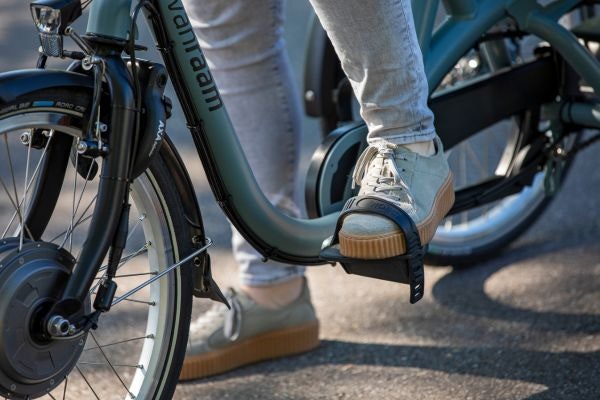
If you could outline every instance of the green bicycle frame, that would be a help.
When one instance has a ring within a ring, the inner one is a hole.
[[[318,219],[304,220],[289,217],[271,205],[258,186],[242,150],[183,6],[180,0],[151,0],[160,15],[161,23],[172,47],[162,53],[171,57],[171,63],[166,62],[182,103],[188,106],[187,119],[216,197],[230,219],[255,247],[259,247],[264,256],[282,261],[306,264],[322,264],[319,254],[323,241],[334,232],[337,215],[333,214]],[[434,22],[440,0],[413,0],[413,7],[416,25],[426,64],[426,72],[430,88],[435,88],[445,75],[467,51],[473,47],[484,33],[505,17],[512,17],[522,30],[536,35],[548,42],[559,52],[596,92],[600,94],[600,65],[569,31],[558,24],[556,20],[584,0],[558,0],[545,7],[538,4],[536,0],[445,0],[444,4],[448,13],[448,19],[434,32]],[[104,37],[126,40],[129,35],[131,0],[93,0],[89,18],[88,34]],[[590,118],[591,110],[581,105],[581,118],[600,126],[599,118]]]

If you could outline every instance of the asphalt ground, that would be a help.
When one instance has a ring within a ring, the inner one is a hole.
[[[365,398],[422,399],[600,399],[600,207],[600,170],[597,163],[599,147],[595,146],[579,154],[560,193],[539,220],[520,238],[502,253],[469,269],[426,267],[427,290],[424,299],[414,306],[408,303],[408,291],[404,286],[346,275],[339,268],[317,267],[307,272],[313,297],[321,323],[321,346],[312,353],[246,367],[226,375],[178,386],[175,399],[361,399]],[[191,152],[181,115],[177,113],[169,125],[169,131],[178,145],[194,180],[209,234],[217,243],[212,253],[215,278],[224,287],[235,283],[236,268],[230,253],[228,224],[215,204],[196,156]],[[37,44],[26,1],[3,0],[0,6],[0,70],[31,67],[35,59]],[[301,63],[309,9],[306,1],[288,1],[288,41],[297,76],[301,75]],[[304,120],[303,170],[318,141],[315,121]],[[195,316],[210,306],[207,302],[195,300]]]

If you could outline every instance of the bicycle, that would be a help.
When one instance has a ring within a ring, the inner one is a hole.
[[[234,225],[268,259],[314,266],[337,260],[321,248],[334,231],[337,212],[307,221],[287,217],[271,206],[256,185],[180,0],[151,0],[138,2],[131,13],[132,0],[37,0],[31,4],[42,47],[37,69],[0,74],[0,140],[4,143],[0,181],[2,193],[0,256],[0,347],[0,395],[12,398],[58,397],[82,387],[97,398],[170,398],[175,388],[186,345],[192,295],[227,302],[211,277],[208,249],[210,243],[185,165],[165,132],[172,103],[162,93],[170,76],[217,201]],[[551,45],[540,49],[534,61],[501,70],[486,81],[440,97],[434,105],[439,121],[456,126],[439,130],[448,148],[475,133],[474,129],[524,110],[543,109],[545,119],[552,127],[552,136],[530,129],[510,159],[506,176],[470,189],[470,195],[458,200],[456,209],[470,209],[480,202],[501,199],[535,183],[541,168],[548,188],[556,191],[568,159],[581,145],[568,140],[583,127],[599,127],[596,100],[580,90],[579,75],[597,92],[600,88],[600,66],[571,33],[556,24],[557,18],[587,2],[579,0],[559,0],[543,8],[536,1],[446,0],[452,19],[433,35],[434,10],[438,1],[422,1],[415,15],[432,88],[500,20],[511,14],[521,32],[537,34]],[[527,98],[502,92],[511,99],[498,110],[489,110],[463,132],[449,116],[465,101],[502,86],[528,88]],[[135,24],[142,11],[151,25],[166,67],[136,57],[144,49],[135,43]],[[359,123],[340,127],[333,136],[356,147],[367,132],[365,126]],[[345,267],[351,272],[391,279],[380,272],[388,267],[355,260]],[[74,58],[68,72],[44,69],[48,56]],[[68,26],[91,4],[87,33],[82,37]],[[122,302],[134,303],[136,313],[126,313],[126,326],[117,319]],[[390,277],[410,284],[414,301],[422,292],[413,277]],[[91,383],[85,369],[101,362],[105,368]],[[323,162],[323,178],[336,175],[328,157]],[[325,198],[332,192],[323,181],[314,192]],[[63,37],[70,37],[80,50],[65,51]],[[409,257],[422,269],[422,253],[410,252]],[[328,154],[339,158],[345,152],[330,150]],[[341,171],[342,188],[348,177]],[[25,161],[23,168],[17,168],[17,160]]]

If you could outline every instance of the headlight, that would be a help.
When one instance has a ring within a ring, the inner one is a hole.
[[[40,41],[44,54],[51,56],[58,57],[62,56],[63,44],[62,36],[67,26],[81,15],[82,13],[80,0],[38,0],[31,3],[31,11],[34,22],[39,33]]]
[[[31,10],[32,14],[36,27],[40,33],[55,34],[59,34],[59,30],[61,26],[61,11],[47,6],[42,6],[32,5]]]

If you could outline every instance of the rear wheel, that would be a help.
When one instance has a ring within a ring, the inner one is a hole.
[[[476,263],[487,257],[495,254],[514,240],[536,220],[552,199],[545,191],[546,170],[542,170],[535,177],[532,183],[514,195],[449,216],[442,222],[429,246],[426,262],[437,265],[467,265]],[[456,191],[467,190],[491,179],[509,175],[513,162],[532,137],[542,137],[550,132],[548,124],[539,118],[540,110],[535,109],[515,115],[483,130],[447,150],[448,161],[454,174]],[[521,47],[508,48],[510,41],[496,40],[471,52],[461,59],[436,90],[450,90],[454,87],[460,87],[472,80],[484,79],[499,69],[517,65],[525,59]],[[333,125],[340,126],[360,119],[358,103],[353,98],[348,82],[344,78],[331,95],[334,101],[330,114],[322,116],[322,126],[328,129]],[[574,135],[564,140],[563,147],[567,150],[577,142],[578,136]],[[329,134],[323,129],[324,137]],[[528,50],[531,56],[533,47]]]
[[[55,340],[40,337],[34,325],[16,332],[18,325],[0,306],[1,325],[15,327],[13,334],[22,336],[19,342],[28,353],[11,348],[11,335],[0,335],[0,395],[12,398],[44,398],[153,399],[172,398],[185,350],[190,319],[192,294],[192,267],[184,264],[135,294],[125,298],[100,317],[98,329],[72,343],[77,357],[64,354],[66,347],[57,345]],[[82,113],[89,104],[87,95],[55,91],[18,99],[14,104],[1,104],[0,121],[0,240],[0,264],[10,264],[11,257],[24,253],[35,247],[46,249],[52,256],[53,261],[51,274],[62,284],[59,271],[69,271],[77,263],[95,204],[102,159],[96,159],[97,165],[70,153],[82,131]],[[116,298],[153,277],[193,251],[191,232],[183,214],[180,196],[175,190],[165,160],[168,152],[162,151],[146,172],[131,185],[130,199],[132,206],[127,245],[115,279],[118,285]],[[18,295],[28,300],[21,302],[25,312],[23,326],[43,303],[59,295],[56,289],[47,289],[32,272],[28,284]],[[25,270],[31,263],[26,260],[23,266],[14,265],[15,272],[9,276],[6,268],[0,270],[0,285],[16,284],[16,272]],[[57,191],[55,204],[36,203],[33,194],[40,189]],[[35,354],[38,359],[21,361],[26,367],[18,366],[19,354]],[[105,270],[103,266],[90,292],[91,301]]]

